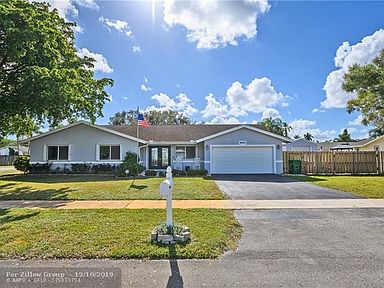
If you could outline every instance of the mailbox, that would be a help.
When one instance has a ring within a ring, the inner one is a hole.
[[[172,185],[171,180],[165,179],[160,185],[160,194],[163,198],[167,198],[171,193],[172,189]]]

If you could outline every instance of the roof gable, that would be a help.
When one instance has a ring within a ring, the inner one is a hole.
[[[60,128],[55,129],[51,131],[34,136],[24,140],[19,141],[19,143],[27,143],[31,141],[51,135],[76,126],[80,125],[84,125],[97,129],[101,130],[105,132],[109,133],[125,138],[143,143],[147,143],[145,141],[141,139],[137,139],[137,138],[130,135],[125,134],[102,126],[96,125],[94,125],[86,121],[81,120],[81,121],[76,122]]]

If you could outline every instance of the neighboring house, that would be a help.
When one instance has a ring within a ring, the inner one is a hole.
[[[373,139],[368,139],[361,141],[353,143],[354,145],[354,150],[363,151],[384,151],[384,135]]]
[[[1,147],[0,150],[0,154],[1,156],[24,155],[28,155],[28,147],[22,146],[20,144],[19,148],[16,146],[11,145],[9,146]]]
[[[318,150],[317,146],[318,146],[316,142],[311,141],[304,139],[299,139],[297,140],[296,140],[291,143],[285,144],[283,148],[284,151],[300,151],[311,152],[316,151]]]
[[[211,173],[268,173],[281,174],[283,170],[282,151],[282,142],[291,142],[290,139],[264,130],[256,125],[231,125],[227,124],[219,125],[153,125],[148,128],[140,127],[138,140],[136,136],[137,127],[133,125],[122,126],[102,125],[92,125],[85,121],[81,121],[52,131],[21,141],[21,143],[29,143],[30,147],[31,163],[51,162],[53,168],[75,163],[90,163],[95,164],[102,163],[119,164],[123,160],[125,153],[129,151],[137,153],[137,142],[139,146],[139,155],[144,166],[148,169],[163,170],[169,165],[176,169],[184,169],[182,170],[205,168]]]
[[[355,142],[326,142],[318,143],[318,150],[321,151],[384,151],[384,136],[381,136],[374,139],[367,139]]]

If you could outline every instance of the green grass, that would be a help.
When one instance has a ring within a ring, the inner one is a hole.
[[[175,250],[171,251],[168,247],[156,245],[150,242],[150,231],[165,219],[165,210],[155,209],[141,209],[137,210],[115,209],[74,210],[36,209],[10,209],[8,210],[0,210],[0,259],[63,258],[105,258],[120,259],[139,258],[162,259],[168,258],[171,252],[173,257],[182,258],[214,258],[220,256],[224,251],[235,249],[242,230],[232,211],[213,209],[174,209],[174,221],[189,226],[191,230],[192,238],[191,242],[185,245],[176,245]]]
[[[23,172],[17,170],[12,166],[0,166],[0,176],[9,175],[13,175],[22,174]]]
[[[291,176],[291,177],[301,181],[309,182],[316,185],[329,188],[336,189],[342,191],[349,192],[353,194],[370,198],[384,198],[384,176]]]
[[[104,176],[65,176],[61,175],[43,176],[39,176],[19,175],[21,176],[6,177],[0,178],[0,200],[100,200],[145,199],[161,199],[159,192],[159,185],[165,178],[129,179],[121,179],[113,177]],[[200,178],[201,177],[191,178],[174,178],[175,187],[173,193],[173,199],[224,199],[224,195],[213,180]]]

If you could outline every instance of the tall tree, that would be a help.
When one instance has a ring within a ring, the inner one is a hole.
[[[165,125],[183,125],[192,124],[194,123],[190,118],[179,112],[170,110],[164,111],[151,110],[145,113],[147,119],[151,124],[156,125],[162,124]]]
[[[374,125],[378,130],[376,131],[384,130],[384,50],[382,50],[378,57],[373,60],[370,64],[360,66],[356,64],[351,66],[344,77],[343,89],[347,92],[353,92],[357,94],[357,97],[348,101],[347,106],[348,112],[359,111],[363,117],[362,123],[365,125]]]
[[[284,136],[283,122],[282,121],[280,118],[276,118],[268,117],[269,118],[265,118],[260,122],[257,124],[260,126],[266,130],[267,130],[273,133]]]
[[[297,140],[301,138],[299,135],[294,135],[294,137],[293,138]]]
[[[307,132],[307,134],[306,132],[303,136],[305,137],[303,138],[309,141],[313,141],[313,135]]]
[[[193,124],[192,120],[188,117],[179,112],[170,110],[165,111],[149,110],[151,111],[144,112],[144,114],[150,124],[155,125],[180,125]],[[133,125],[137,123],[137,111],[133,110],[126,111],[116,112],[114,116],[109,118],[109,125]]]
[[[339,134],[337,139],[336,137],[334,140],[336,142],[351,142],[352,140],[350,136],[350,134],[349,134],[347,129],[345,129],[344,128],[343,133]]]
[[[382,128],[374,128],[369,131],[370,138],[373,139],[381,136],[384,135],[384,127]]]
[[[94,122],[97,116],[101,116],[104,103],[109,99],[104,87],[114,84],[110,78],[94,79],[94,74],[92,70],[95,60],[89,57],[82,58],[78,56],[74,41],[73,23],[67,22],[59,16],[57,10],[49,11],[49,4],[43,3],[30,2],[26,0],[5,0],[0,2],[0,105],[1,109],[0,118],[0,136],[10,133],[12,123],[16,122],[18,117],[26,118],[38,122],[46,121],[50,124],[55,125],[66,119],[86,118]]]
[[[288,133],[292,130],[292,126],[290,126],[287,122],[283,122],[282,125],[283,130],[285,138],[286,137],[288,137]]]

